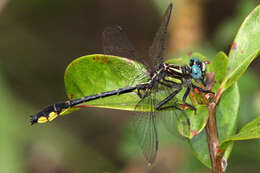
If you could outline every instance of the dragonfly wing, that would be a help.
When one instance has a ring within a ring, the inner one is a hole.
[[[186,115],[185,111],[181,110],[181,106],[178,100],[177,96],[176,96],[173,98],[162,107],[167,107],[174,106],[173,108],[167,109],[163,111],[159,111],[158,114],[159,119],[162,121],[167,130],[171,133],[176,136],[179,136],[179,132],[181,134],[187,134],[190,130],[190,120],[188,116]],[[164,98],[165,98],[175,91],[177,89],[175,88],[161,87],[160,91],[157,95],[157,97]]]
[[[170,111],[164,111],[160,113],[160,120],[161,120],[168,131],[175,136],[180,136],[180,134],[188,134],[190,131],[190,121],[188,117],[185,113],[185,111],[177,110],[174,110]]]
[[[134,131],[138,142],[142,150],[146,160],[148,164],[152,164],[154,161],[156,157],[158,149],[158,138],[157,131],[156,114],[153,110],[153,100],[151,95],[141,100],[136,106],[136,110],[140,110],[149,108],[151,110],[148,112],[136,112],[136,114],[135,114],[132,122],[133,128]]]
[[[170,20],[172,9],[172,4],[170,4],[165,13],[163,17],[163,20],[154,38],[152,45],[149,50],[149,56],[151,59],[153,63],[153,68],[157,68],[156,67],[157,65],[163,63],[165,54],[165,50],[167,42],[167,35],[168,25]],[[152,69],[154,70],[156,69]]]
[[[122,27],[118,25],[111,25],[113,26],[106,27],[103,32],[102,35],[103,46],[104,50],[104,54],[113,55],[123,57],[130,58],[134,60],[138,60],[139,54],[128,39],[126,34]]]
[[[149,64],[142,58],[140,57],[138,53],[129,40],[124,30],[118,25],[111,25],[113,26],[106,27],[103,32],[102,35],[103,46],[104,50],[104,54],[118,56],[132,59],[133,60],[140,62],[146,66]],[[130,84],[130,86],[136,83],[136,81],[142,81],[143,79],[148,77],[149,75],[146,70],[142,65],[137,65],[136,67],[139,71],[133,79],[133,80]]]

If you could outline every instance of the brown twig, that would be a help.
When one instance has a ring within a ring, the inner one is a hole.
[[[206,128],[206,133],[207,137],[208,145],[210,156],[212,169],[212,173],[223,173],[222,162],[222,157],[220,154],[219,145],[219,141],[217,128],[216,115],[216,104],[217,106],[216,100],[216,96],[213,98],[208,105],[208,109],[209,115],[208,121],[205,130]],[[207,82],[207,89],[209,89],[212,87],[212,83],[214,83],[214,74],[209,74],[211,75],[208,75],[209,82]]]
[[[208,144],[210,156],[212,168],[212,173],[223,173],[221,162],[222,162],[222,157],[219,156],[219,142],[217,129],[216,120],[216,106],[215,102],[213,102],[208,105],[209,117],[208,122],[206,126],[206,132]]]

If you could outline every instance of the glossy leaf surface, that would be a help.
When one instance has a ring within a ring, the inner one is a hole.
[[[260,138],[260,116],[259,116],[255,118],[255,119],[248,123],[243,127],[241,129],[239,132],[239,133],[236,134],[227,138],[222,142],[221,147],[225,149],[228,143],[232,141],[246,140]]]
[[[80,98],[86,96],[98,94],[102,92],[110,91],[129,86],[134,86],[139,83],[147,81],[147,76],[144,76],[146,69],[140,64],[134,61],[124,58],[114,56],[106,55],[88,55],[76,59],[67,67],[64,78],[66,91],[69,99],[73,99]],[[129,93],[123,95],[117,96],[113,96],[106,98],[99,99],[92,101],[86,103],[85,106],[94,107],[100,107],[117,109],[128,110],[134,110],[135,105],[140,100],[136,93]]]
[[[227,65],[226,74],[226,76],[222,83],[220,87],[220,90],[222,93],[235,82],[239,79],[239,78],[245,71],[248,67],[251,62],[260,54],[260,6],[258,6],[249,14],[240,27],[240,28],[232,44],[231,51],[230,49],[229,56],[229,61]]]

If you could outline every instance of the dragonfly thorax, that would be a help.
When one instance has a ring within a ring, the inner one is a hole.
[[[157,70],[151,73],[150,72],[151,80],[160,80],[163,76],[164,78],[165,69],[166,71],[166,66],[164,65],[167,65],[163,63],[159,65]]]
[[[189,79],[187,78],[191,78],[191,68],[188,66],[181,66],[173,64],[165,64],[166,68],[165,66],[165,71],[167,75],[167,76],[179,79],[185,78]]]
[[[187,85],[187,86],[191,84],[192,80],[193,79],[197,81],[200,80],[203,84],[204,80],[206,71],[206,62],[198,60],[197,58],[192,58],[190,61],[189,65],[179,66],[181,65],[163,63],[159,65],[158,69],[155,72],[151,73],[151,81],[161,81],[166,79],[167,80],[173,81],[177,83]]]

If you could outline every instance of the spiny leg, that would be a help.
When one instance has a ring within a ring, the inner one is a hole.
[[[186,102],[187,97],[191,89],[192,88],[188,87],[187,88],[184,95],[182,99],[184,103],[184,104],[188,106],[196,112],[196,108],[192,105]]]
[[[161,110],[166,109],[173,108],[180,109],[178,107],[174,105],[170,106],[162,107],[164,105],[168,102],[176,95],[182,90],[182,88],[178,88],[180,89],[176,90],[171,94],[155,106],[156,111],[157,110]]]
[[[197,89],[201,92],[206,93],[210,93],[215,94],[215,93],[209,90],[206,90],[202,88],[195,86],[197,85],[192,84],[192,88],[196,88]]]
[[[172,106],[167,106],[158,108],[155,110],[162,110],[171,109],[172,108],[177,109],[181,111],[183,110],[175,105],[170,105]]]

